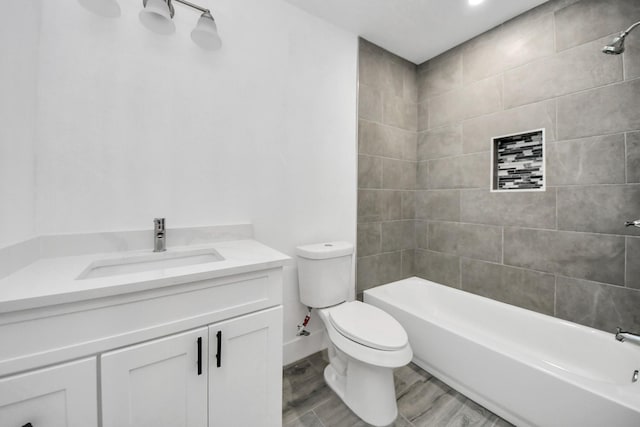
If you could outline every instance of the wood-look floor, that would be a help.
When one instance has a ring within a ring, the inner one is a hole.
[[[399,414],[392,427],[509,427],[511,424],[452,389],[416,365],[412,363],[394,371],[395,383]],[[326,352],[320,352],[286,367],[283,374],[283,427],[359,427],[368,425],[351,412],[324,382],[323,373],[324,367],[328,364]]]

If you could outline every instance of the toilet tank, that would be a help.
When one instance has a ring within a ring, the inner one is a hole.
[[[303,304],[309,307],[320,308],[335,305],[347,300],[350,289],[352,266],[353,245],[348,242],[328,242],[297,247],[298,274],[300,299]]]

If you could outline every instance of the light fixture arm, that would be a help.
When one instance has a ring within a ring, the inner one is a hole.
[[[204,13],[210,13],[210,10],[197,5],[188,1],[184,0],[172,0],[174,1],[190,7]]]

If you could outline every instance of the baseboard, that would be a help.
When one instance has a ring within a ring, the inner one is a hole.
[[[313,331],[309,336],[303,337],[298,337],[284,344],[283,349],[283,364],[284,366],[288,365],[326,348],[325,336],[324,329]]]

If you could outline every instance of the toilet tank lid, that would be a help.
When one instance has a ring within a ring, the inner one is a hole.
[[[345,241],[336,241],[334,242],[329,242],[300,246],[296,248],[297,255],[304,258],[313,259],[325,259],[339,257],[353,254],[353,244]]]

